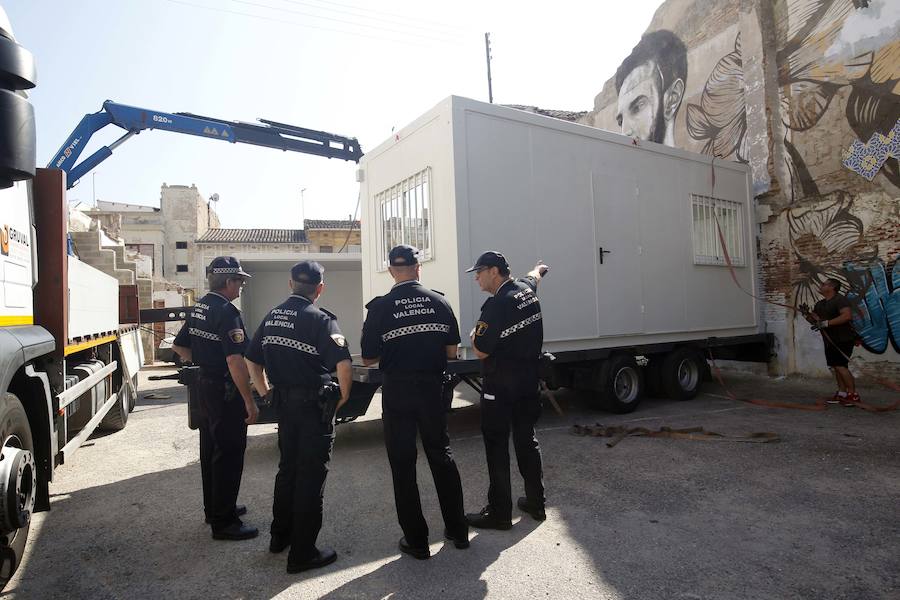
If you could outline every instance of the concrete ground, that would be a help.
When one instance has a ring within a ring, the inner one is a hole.
[[[708,383],[694,401],[646,400],[636,413],[618,416],[595,410],[586,396],[560,392],[563,417],[546,408],[539,426],[548,495],[548,519],[541,524],[515,511],[513,530],[476,532],[469,550],[461,551],[440,542],[442,527],[434,487],[423,456],[419,463],[420,489],[433,540],[431,561],[416,561],[398,552],[399,537],[377,403],[363,421],[340,426],[326,492],[326,516],[319,542],[337,549],[340,559],[329,568],[298,575],[285,574],[286,556],[267,553],[272,492],[278,454],[274,424],[251,427],[240,501],[250,507],[246,522],[261,528],[260,538],[242,543],[213,541],[202,519],[197,433],[188,429],[184,389],[173,382],[146,382],[147,374],[170,372],[150,369],[142,374],[141,397],[125,431],[93,437],[57,474],[51,487],[52,511],[36,515],[24,563],[2,596],[8,598],[312,598],[357,599],[598,598],[623,599],[900,598],[900,413],[875,414],[835,405],[822,413],[763,408],[727,400],[718,385]],[[467,509],[474,512],[484,504],[487,480],[477,407],[470,394],[458,397],[450,423],[452,445],[462,476]],[[573,423],[609,425],[701,427],[727,435],[766,431],[778,433],[782,441],[763,444],[630,438],[609,449],[605,439],[571,435]],[[831,388],[826,381],[731,375],[728,382],[738,394],[777,400],[812,402]],[[864,400],[892,401],[889,392],[864,388]],[[522,491],[513,465],[514,496]],[[153,390],[170,398],[146,398]]]

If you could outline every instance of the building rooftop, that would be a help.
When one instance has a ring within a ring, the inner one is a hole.
[[[359,229],[360,225],[360,221],[338,220],[326,220],[304,219],[304,228],[307,229],[321,230],[326,229],[343,230],[347,230],[351,228]]]
[[[130,204],[97,200],[97,210],[104,212],[160,212],[159,208],[150,206]]]
[[[205,243],[308,243],[304,230],[292,229],[219,229],[209,230],[195,242],[200,244]]]
[[[506,104],[507,107],[533,113],[558,119],[574,122],[586,115],[589,111],[569,111],[549,109],[544,109],[534,106]]]

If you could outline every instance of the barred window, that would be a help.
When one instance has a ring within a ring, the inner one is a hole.
[[[420,250],[419,260],[422,262],[433,259],[431,204],[431,168],[426,168],[401,182],[377,194],[375,203],[379,219],[378,271],[385,271],[388,267],[388,256],[390,249],[400,244],[406,244],[414,246]]]
[[[694,264],[703,265],[726,265],[725,257],[719,235],[720,229],[732,266],[745,266],[744,231],[744,217],[742,203],[710,197],[692,194],[693,236]]]

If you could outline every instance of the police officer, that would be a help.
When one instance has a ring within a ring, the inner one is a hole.
[[[441,294],[419,284],[420,267],[417,248],[401,244],[389,252],[389,270],[396,283],[387,295],[375,298],[366,305],[368,312],[362,332],[362,357],[365,365],[378,363],[383,374],[382,394],[385,443],[392,474],[397,514],[404,537],[399,540],[400,550],[418,559],[429,559],[428,528],[422,512],[416,477],[416,436],[418,430],[436,487],[445,527],[444,536],[459,549],[469,548],[468,529],[464,514],[461,481],[449,444],[445,405],[442,399],[442,376],[449,358],[456,358],[460,338],[457,321],[451,308]]]
[[[526,496],[518,499],[517,506],[540,522],[546,518],[541,454],[534,427],[541,411],[538,374],[543,338],[542,316],[540,304],[535,294],[538,283],[549,267],[540,263],[524,278],[513,279],[506,259],[500,252],[489,251],[482,254],[467,272],[475,271],[475,278],[481,289],[491,295],[483,305],[480,317],[471,335],[475,353],[482,362],[482,428],[489,474],[488,504],[480,513],[467,515],[468,522],[472,527],[507,530],[511,528],[511,492],[509,454],[509,438],[511,429],[519,470],[524,480]]]
[[[242,287],[250,276],[235,257],[216,257],[207,268],[207,278],[210,291],[198,301],[174,341],[173,348],[185,362],[192,362],[200,368],[197,389],[198,401],[204,415],[199,426],[201,471],[206,522],[211,525],[213,538],[223,540],[241,540],[257,537],[258,529],[243,524],[239,517],[247,511],[245,507],[236,505],[242,474],[246,441],[247,425],[255,423],[258,413],[249,383],[249,376],[243,356],[247,340],[240,312],[231,302],[240,296]]]
[[[290,545],[287,573],[295,573],[328,565],[337,559],[336,551],[329,548],[318,549],[315,544],[322,523],[324,487],[334,441],[334,418],[336,410],[348,400],[352,381],[351,358],[347,343],[338,326],[335,316],[314,304],[325,288],[323,267],[318,262],[302,261],[292,266],[290,283],[292,294],[281,304],[270,311],[257,329],[246,356],[253,381],[260,394],[267,394],[269,390],[264,373],[271,384],[278,418],[278,439],[281,457],[275,482],[270,551],[277,554]],[[328,395],[333,388],[331,372],[336,370],[341,395],[336,405],[328,405]]]

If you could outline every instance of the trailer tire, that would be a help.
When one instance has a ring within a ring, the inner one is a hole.
[[[29,532],[37,485],[37,471],[34,467],[33,458],[34,447],[27,415],[21,402],[16,396],[10,393],[0,394],[3,400],[0,404],[0,441],[3,445],[4,457],[8,460],[19,460],[6,456],[6,447],[17,449],[17,453],[21,455],[21,451],[26,451],[32,456],[30,465],[22,465],[26,469],[15,469],[21,474],[18,478],[21,485],[19,491],[14,489],[17,509],[25,511],[17,516],[26,522],[19,527],[10,531],[10,526],[6,524],[7,533],[0,533],[0,591],[6,586],[20,564]],[[18,515],[3,515],[3,521],[7,523]],[[8,480],[4,486],[9,494],[10,485]],[[6,472],[5,477],[15,476],[15,473]]]
[[[644,394],[644,374],[633,356],[625,354],[617,354],[604,361],[599,372],[598,390],[602,406],[614,412],[621,414],[633,412],[639,406]]]
[[[131,397],[130,389],[127,383],[123,382],[119,390],[116,403],[108,412],[99,425],[99,429],[110,431],[119,431],[125,428],[128,418],[131,402],[130,395]]]
[[[673,400],[690,400],[698,394],[707,366],[701,354],[693,348],[683,347],[675,350],[666,356],[662,363],[661,372],[661,382],[666,395]]]

